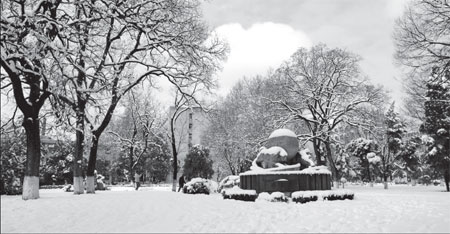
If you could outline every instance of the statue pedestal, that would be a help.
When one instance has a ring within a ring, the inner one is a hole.
[[[316,168],[309,168],[301,171],[250,171],[240,174],[240,188],[247,190],[256,190],[257,193],[266,192],[273,192],[277,191],[282,192],[290,192],[312,190],[331,190],[331,175],[329,171]]]

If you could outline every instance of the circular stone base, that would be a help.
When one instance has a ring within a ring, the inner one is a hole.
[[[282,192],[290,192],[312,190],[331,190],[331,178],[330,174],[311,174],[303,173],[300,171],[280,171],[276,172],[264,172],[259,174],[257,173],[244,173],[240,174],[240,188],[248,190],[255,190],[259,193],[264,192],[273,192],[277,191]]]

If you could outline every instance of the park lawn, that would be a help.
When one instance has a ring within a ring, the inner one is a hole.
[[[103,232],[111,233],[166,232],[224,233],[247,232],[257,233],[268,232],[292,232],[296,233],[311,232],[356,232],[360,233],[375,232],[391,233],[395,232],[412,233],[450,233],[450,195],[443,186],[425,186],[391,185],[390,190],[384,190],[381,185],[370,186],[350,185],[345,188],[355,192],[355,200],[319,201],[304,204],[288,203],[276,203],[264,201],[248,202],[222,199],[221,194],[201,195],[193,195],[170,192],[170,187],[143,187],[137,192],[130,187],[114,188],[110,191],[97,191],[95,195],[89,194],[77,195],[57,189],[40,190],[40,199],[23,201],[20,196],[1,196],[1,233],[20,232],[51,233]]]

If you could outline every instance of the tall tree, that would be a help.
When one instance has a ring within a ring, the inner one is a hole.
[[[226,49],[223,43],[210,34],[201,17],[198,1],[163,0],[155,1],[126,1],[104,2],[81,1],[67,6],[72,11],[67,11],[64,30],[59,31],[59,47],[61,52],[52,54],[60,61],[59,72],[64,79],[57,85],[66,87],[65,91],[54,94],[57,98],[70,105],[76,114],[77,146],[77,158],[81,157],[85,121],[91,134],[91,143],[87,173],[88,181],[93,181],[98,145],[101,136],[108,125],[120,99],[130,90],[144,79],[164,78],[181,90],[181,85],[192,86],[195,82],[205,86],[212,86],[214,82],[211,75],[218,69],[220,61],[224,58]],[[92,182],[88,182],[88,192],[93,192]],[[77,189],[74,193],[83,193]]]
[[[401,119],[400,120],[399,115],[395,110],[395,102],[392,102],[390,107],[385,114],[385,121],[384,121],[386,129],[385,136],[387,137],[383,137],[386,141],[384,149],[381,153],[381,166],[383,175],[384,183],[384,188],[387,189],[388,187],[387,180],[391,173],[393,165],[397,154],[401,151],[402,143],[402,136],[405,131],[405,125]]]
[[[448,68],[444,73],[435,70],[427,82],[427,100],[425,103],[425,119],[419,130],[428,135],[427,145],[428,149],[427,157],[429,162],[434,169],[441,172],[444,177],[447,191],[450,191],[449,185],[450,179],[450,71]]]
[[[24,200],[39,198],[39,166],[41,154],[40,149],[40,133],[39,114],[42,107],[49,96],[49,80],[52,68],[52,62],[48,60],[49,52],[53,49],[51,44],[57,35],[59,18],[55,12],[60,7],[61,0],[55,1],[42,1],[35,3],[32,1],[2,1],[1,6],[1,20],[0,22],[2,34],[0,38],[1,49],[1,59],[2,89],[12,87],[16,103],[23,115],[23,126],[26,132],[27,146],[27,156],[24,182],[22,196]],[[5,81],[7,84],[3,85]]]
[[[360,58],[353,54],[338,48],[329,49],[326,45],[320,44],[308,50],[303,48],[294,53],[289,61],[278,70],[285,93],[283,98],[271,101],[288,111],[291,119],[302,122],[308,127],[309,133],[302,136],[312,142],[314,146],[314,151],[319,165],[328,162],[332,172],[333,179],[337,184],[337,175],[332,153],[333,133],[341,123],[357,124],[352,121],[352,116],[359,106],[369,105],[381,100],[382,88],[367,84],[367,79],[362,76],[358,63]],[[324,155],[320,150],[324,146]]]
[[[260,76],[249,79],[245,78],[236,83],[229,93],[224,99],[219,101],[209,113],[208,117],[210,122],[202,141],[210,149],[218,170],[222,171],[226,175],[237,175],[242,172],[249,170],[252,160],[256,157],[258,150],[263,144],[272,131],[278,128],[283,127],[291,128],[293,126],[286,126],[286,121],[280,121],[286,112],[279,110],[269,101],[271,95],[277,95],[277,90],[273,80],[269,75],[264,77]]]
[[[155,143],[155,139],[162,130],[162,119],[158,113],[159,109],[155,103],[152,103],[152,96],[148,94],[139,94],[132,91],[127,95],[127,97],[124,115],[116,125],[116,129],[112,129],[108,132],[116,137],[118,143],[127,156],[127,160],[128,165],[127,170],[133,183],[135,178],[133,176],[136,168],[142,168],[144,163],[149,156],[148,151],[153,147],[163,147],[159,144]]]
[[[178,155],[179,157],[181,142],[185,140],[181,138],[186,134],[182,134],[183,128],[181,125],[186,125],[186,123],[180,123],[179,118],[180,120],[183,118],[180,118],[183,114],[188,112],[192,106],[195,99],[193,95],[194,95],[196,91],[194,88],[190,95],[186,95],[185,92],[182,92],[177,89],[176,88],[173,106],[170,107],[169,113],[168,126],[168,131],[167,136],[170,141],[170,145],[172,156],[172,191],[176,193],[177,180],[178,176],[179,162]]]
[[[424,108],[423,104],[426,98],[426,89],[424,84],[431,73],[434,67],[439,67],[441,72],[450,69],[450,3],[446,0],[414,0],[409,2],[402,17],[397,20],[393,34],[396,47],[395,59],[399,64],[404,65],[405,71],[405,85],[407,97],[406,96],[405,107],[410,116],[420,120],[424,119]]]

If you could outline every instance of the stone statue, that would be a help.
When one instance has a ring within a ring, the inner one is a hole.
[[[307,150],[303,150],[299,152],[299,143],[297,137],[295,133],[288,129],[277,129],[270,135],[265,145],[260,150],[252,165],[252,169],[266,169],[271,168],[282,167],[287,165],[291,165],[300,164],[300,170],[306,168],[313,165],[313,163],[310,159]]]

